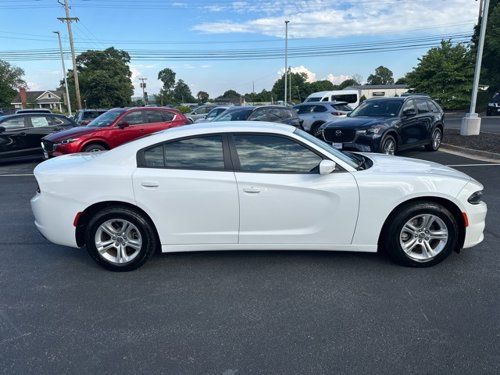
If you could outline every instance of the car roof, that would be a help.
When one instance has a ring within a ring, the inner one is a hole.
[[[1,120],[20,117],[40,116],[48,116],[63,117],[67,119],[67,116],[61,114],[49,113],[40,112],[36,113],[21,113],[6,115],[1,116],[0,119]]]
[[[344,101],[322,101],[320,102],[304,102],[296,105],[293,107],[297,107],[303,105],[311,106],[314,105],[321,105],[326,104],[331,105],[344,104],[348,104],[348,102]]]

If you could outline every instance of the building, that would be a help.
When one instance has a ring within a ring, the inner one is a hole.
[[[361,98],[363,96],[367,99],[374,97],[391,97],[400,96],[405,93],[409,91],[409,87],[405,84],[394,84],[390,85],[359,85],[346,87],[344,90],[357,90]]]
[[[23,88],[21,88],[16,96],[10,104],[16,109],[37,108],[44,108],[61,112],[63,111],[63,106],[65,103],[64,96],[61,91],[56,90],[34,91],[27,91]]]

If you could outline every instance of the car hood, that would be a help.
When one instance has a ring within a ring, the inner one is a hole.
[[[474,180],[471,177],[457,170],[434,162],[423,160],[404,157],[373,153],[360,153],[373,161],[373,165],[365,171],[373,173],[403,175],[403,174],[422,175],[428,176],[430,175],[457,178],[466,181]]]
[[[344,117],[346,118],[339,119],[328,123],[323,126],[323,128],[329,127],[336,128],[357,128],[357,129],[366,127],[370,127],[377,124],[384,123],[388,123],[395,120],[397,119],[395,118],[379,117]]]
[[[89,127],[85,126],[74,127],[69,129],[53,133],[43,138],[44,139],[52,142],[56,142],[61,141],[65,139],[77,137],[87,134],[93,133],[102,128]]]

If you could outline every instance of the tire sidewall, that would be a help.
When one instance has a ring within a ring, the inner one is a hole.
[[[395,138],[395,137],[390,134],[389,134],[385,136],[384,136],[380,144],[380,152],[384,154],[385,154],[385,143],[391,138],[394,143],[394,156],[397,152],[397,142]],[[391,155],[389,154],[387,154],[387,155]]]
[[[440,205],[432,203],[422,203],[412,206],[408,206],[402,209],[393,217],[384,234],[382,245],[391,258],[400,264],[415,267],[428,267],[439,263],[449,256],[450,254],[458,246],[459,232],[458,223],[450,211]],[[435,257],[431,260],[423,262],[416,261],[408,257],[400,245],[400,234],[403,227],[411,218],[423,214],[431,214],[437,216],[444,222],[447,227],[448,233],[448,241],[443,250]]]
[[[93,143],[86,145],[83,149],[84,152],[97,152],[95,151],[91,151],[92,148],[96,148],[100,151],[103,151],[107,149],[103,146],[99,144]]]
[[[100,265],[109,270],[121,272],[135,270],[144,264],[154,252],[155,244],[154,234],[151,228],[150,223],[135,212],[124,209],[122,210],[104,210],[93,217],[88,224],[85,237],[85,242],[87,250],[91,257]],[[105,259],[99,254],[94,241],[96,231],[101,224],[111,219],[124,219],[130,222],[136,226],[140,233],[142,238],[142,247],[138,255],[132,261],[122,264],[118,264],[112,263]]]
[[[431,140],[431,147],[433,151],[437,151],[440,148],[442,140],[443,134],[442,130],[439,128],[435,128],[432,133]],[[440,134],[440,141],[438,146],[436,147],[435,148],[434,141],[435,135],[438,131]]]

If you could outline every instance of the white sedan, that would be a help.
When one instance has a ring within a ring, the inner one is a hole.
[[[138,268],[157,250],[164,252],[211,250],[337,250],[372,252],[383,249],[397,262],[410,266],[430,266],[441,261],[453,251],[474,246],[482,241],[487,207],[481,199],[483,186],[472,178],[456,170],[431,162],[378,154],[343,153],[299,129],[290,126],[267,123],[230,122],[190,125],[158,133],[105,152],[62,156],[40,163],[34,172],[39,188],[31,203],[37,229],[49,240],[57,244],[74,247],[86,247],[92,258],[105,268],[116,271],[126,271]]]

